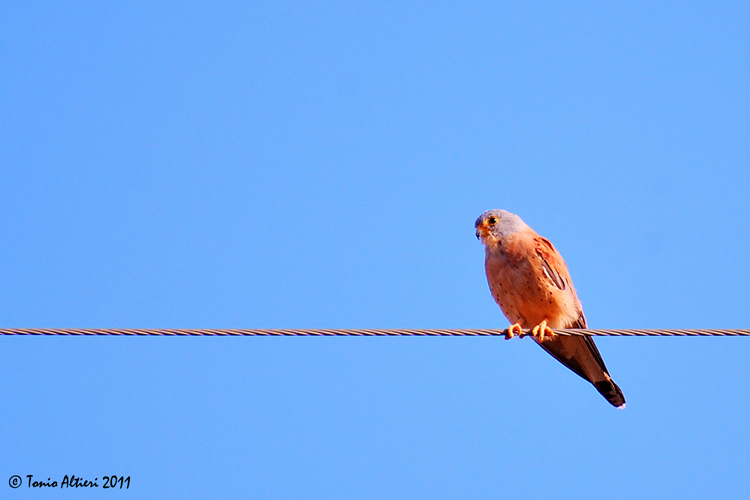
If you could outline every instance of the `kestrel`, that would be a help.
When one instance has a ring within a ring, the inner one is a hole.
[[[476,235],[485,246],[485,271],[492,295],[506,317],[512,324],[506,335],[506,340],[522,330],[532,328],[532,335],[535,341],[550,354],[581,377],[592,383],[601,395],[615,407],[625,408],[624,394],[611,378],[600,354],[591,336],[556,336],[551,329],[587,328],[586,320],[566,265],[560,254],[548,240],[540,236],[516,215],[504,210],[491,210],[482,214],[475,222]]]

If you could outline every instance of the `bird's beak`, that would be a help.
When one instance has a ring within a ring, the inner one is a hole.
[[[485,223],[481,223],[476,226],[476,230],[475,234],[477,238],[478,239],[482,239],[487,235],[488,231]]]

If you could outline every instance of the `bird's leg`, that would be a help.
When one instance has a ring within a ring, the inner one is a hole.
[[[505,340],[508,340],[512,338],[517,334],[521,337],[523,335],[523,331],[519,323],[515,323],[508,328],[505,335]]]
[[[554,331],[547,326],[547,322],[545,318],[539,325],[535,326],[532,330],[532,336],[536,338],[539,342],[543,341],[546,335],[553,336],[555,335]]]

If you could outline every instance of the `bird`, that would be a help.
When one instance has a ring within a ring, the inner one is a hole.
[[[554,329],[578,328],[587,329],[587,322],[564,260],[558,251],[549,240],[539,235],[517,215],[505,210],[495,209],[484,212],[475,221],[476,237],[483,243],[485,250],[485,272],[492,296],[510,323],[505,338],[522,337],[524,329],[532,329],[531,335],[542,348],[575,373],[592,384],[609,403],[618,408],[624,408],[626,403],[623,393],[610,376],[600,353],[591,336],[566,336],[554,334]]]

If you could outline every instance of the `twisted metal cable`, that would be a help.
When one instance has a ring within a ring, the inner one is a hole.
[[[126,329],[114,328],[110,329],[30,328],[0,328],[0,335],[37,335],[60,336],[504,336],[508,330],[488,329]],[[561,329],[554,332],[559,335],[570,336],[625,336],[629,337],[656,336],[750,336],[750,329]],[[532,330],[524,330],[523,335],[529,335]]]

